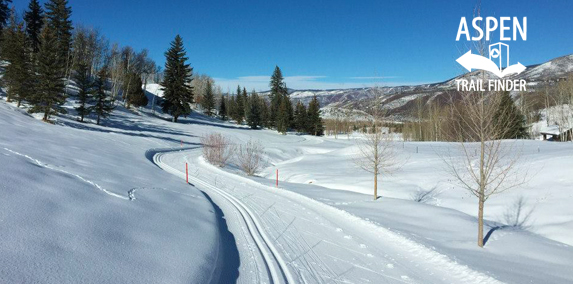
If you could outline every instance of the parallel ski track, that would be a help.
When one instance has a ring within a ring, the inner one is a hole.
[[[294,278],[291,273],[286,262],[282,257],[272,242],[272,239],[266,234],[262,225],[258,218],[252,212],[252,211],[239,200],[230,194],[200,179],[189,175],[189,181],[200,186],[201,188],[206,189],[219,195],[228,201],[239,212],[247,227],[251,237],[263,257],[266,270],[269,274],[270,283],[295,283]],[[167,153],[181,150],[179,149],[171,151],[164,151],[158,152],[153,155],[153,161],[157,166],[166,171],[177,176],[185,178],[185,174],[162,162],[162,157]]]

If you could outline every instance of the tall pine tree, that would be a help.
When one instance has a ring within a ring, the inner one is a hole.
[[[29,4],[28,9],[25,13],[24,17],[26,24],[26,30],[29,42],[34,53],[36,53],[39,51],[40,39],[40,34],[43,26],[43,22],[44,12],[38,0],[31,0]]]
[[[227,105],[227,98],[224,94],[223,96],[222,94],[219,107],[219,115],[221,119],[221,120],[226,121],[227,119],[227,108],[226,103]]]
[[[269,96],[271,104],[270,107],[270,115],[269,119],[272,126],[277,126],[277,117],[283,96],[286,92],[286,88],[284,82],[283,83],[284,78],[283,77],[282,72],[278,66],[275,66],[275,69],[271,77],[271,80],[269,84],[271,91]]]
[[[243,101],[244,103],[244,118],[246,121],[249,110],[249,96],[247,92],[245,87],[243,87],[242,94]]]
[[[280,105],[277,113],[276,120],[277,130],[278,132],[286,135],[287,132],[290,125],[288,103],[286,100],[281,100],[281,105]]]
[[[245,117],[245,108],[246,102],[242,94],[240,86],[237,86],[237,91],[235,101],[236,102],[235,117],[234,119],[236,120],[237,124],[241,124],[243,121]]]
[[[79,106],[75,108],[79,116],[79,121],[84,123],[84,118],[91,113],[92,109],[89,105],[91,103],[93,88],[93,83],[89,75],[88,67],[85,62],[81,62],[77,64],[75,72],[74,80],[78,88],[78,100]]]
[[[257,127],[262,125],[262,119],[261,100],[256,92],[255,93],[254,89],[248,101],[247,123],[252,129],[256,129]]]
[[[234,96],[231,94],[229,94],[226,106],[227,112],[227,117],[228,117],[233,120],[235,120],[236,116],[236,103],[235,96]]]
[[[131,83],[128,90],[129,95],[128,100],[128,105],[132,105],[136,107],[143,107],[147,106],[149,102],[144,90],[142,89],[143,84],[141,76],[134,72],[130,72],[129,75]]]
[[[46,24],[50,26],[50,28],[53,32],[57,46],[57,55],[56,59],[58,62],[58,71],[62,73],[62,77],[66,76],[67,69],[69,68],[69,59],[72,40],[72,33],[73,29],[72,22],[70,18],[72,12],[67,0],[50,0],[45,4],[46,10],[45,16],[47,20]]]
[[[499,129],[500,137],[497,139],[504,139],[527,138],[527,133],[525,125],[525,117],[521,114],[520,110],[516,107],[513,100],[510,95],[507,91],[500,94],[498,109],[494,115],[494,121],[496,126],[501,128]]]
[[[296,106],[295,113],[295,117],[294,121],[295,128],[299,133],[303,133],[306,131],[308,122],[307,121],[307,111],[305,105],[300,101],[298,101]]]
[[[287,110],[288,122],[288,126],[289,128],[293,128],[294,126],[294,110],[291,100],[290,102],[290,98],[286,92],[285,93],[282,100],[285,102]]]
[[[7,101],[17,100],[18,108],[21,103],[31,92],[33,77],[32,67],[30,58],[29,49],[26,43],[26,37],[24,29],[24,24],[17,19],[14,8],[11,13],[9,24],[2,35],[2,51],[1,55],[2,59],[8,63],[5,67],[3,79],[7,88]]]
[[[97,124],[99,125],[102,118],[104,119],[108,117],[114,109],[113,102],[111,96],[106,93],[106,82],[108,77],[106,68],[102,68],[98,73],[98,75],[94,83],[93,95],[94,99],[94,103],[93,110],[97,116]]]
[[[260,99],[261,107],[261,125],[263,128],[268,127],[266,128],[270,127],[270,112],[268,104],[264,98],[262,98]]]
[[[0,0],[0,34],[6,26],[7,23],[10,16],[10,9],[9,4],[12,3],[12,0]]]
[[[201,102],[201,105],[208,116],[212,116],[215,108],[215,98],[213,93],[213,89],[210,80],[207,80],[205,89],[205,93]]]
[[[307,132],[312,135],[318,136],[322,136],[324,131],[323,126],[322,120],[320,116],[320,105],[316,96],[315,95],[309,104],[307,112]]]
[[[177,122],[178,117],[182,115],[186,116],[191,113],[191,109],[190,104],[193,103],[193,90],[191,85],[193,69],[185,62],[188,60],[185,49],[183,45],[183,41],[181,37],[177,35],[171,45],[170,49],[165,53],[166,59],[166,64],[164,74],[164,79],[162,83],[164,94],[162,106],[163,112],[168,113],[173,117],[172,121]]]
[[[48,122],[51,115],[57,112],[65,112],[61,107],[65,102],[63,74],[60,71],[61,65],[61,61],[58,60],[59,56],[59,45],[54,30],[49,26],[45,26],[42,31],[41,36],[41,41],[37,63],[38,88],[31,99],[33,106],[29,112],[38,112],[43,113],[43,121]]]

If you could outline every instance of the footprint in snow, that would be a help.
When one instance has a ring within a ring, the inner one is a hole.
[[[364,244],[360,244],[360,247],[362,248],[366,248],[368,247]]]
[[[394,265],[392,264],[387,264],[387,266],[386,264],[387,268],[392,269],[394,268]]]
[[[367,254],[367,257],[372,258],[375,256],[371,254]]]
[[[405,280],[408,280],[410,278],[408,276],[402,275],[401,278]]]
[[[337,233],[338,232],[342,232],[343,230],[340,228],[336,228]]]
[[[344,238],[347,239],[352,239],[353,237],[349,235],[345,235]]]

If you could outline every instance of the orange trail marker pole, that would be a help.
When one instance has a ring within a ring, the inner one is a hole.
[[[186,182],[189,183],[188,178],[188,163],[186,163]]]

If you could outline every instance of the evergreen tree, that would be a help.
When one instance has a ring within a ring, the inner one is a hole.
[[[98,73],[98,75],[94,83],[93,95],[94,99],[94,103],[93,110],[97,116],[97,124],[99,125],[102,118],[106,118],[110,115],[114,108],[113,103],[111,96],[106,94],[106,82],[108,77],[106,68],[102,68]]]
[[[50,115],[57,112],[65,112],[61,107],[65,102],[63,74],[60,70],[61,64],[58,59],[59,49],[59,45],[54,30],[49,26],[45,26],[42,31],[41,36],[41,41],[37,63],[38,88],[31,100],[33,106],[29,112],[39,112],[44,114],[43,121],[48,122]]]
[[[290,98],[286,93],[286,91],[284,95],[283,93],[283,97],[282,101],[284,101],[286,105],[288,120],[288,126],[289,128],[293,128],[294,126],[294,109],[291,101]]]
[[[281,71],[279,67],[275,65],[275,69],[271,77],[271,80],[269,85],[271,90],[269,97],[271,102],[270,109],[270,122],[272,126],[276,126],[277,121],[277,117],[282,98],[285,93],[286,95],[286,89],[285,85],[283,81],[284,79]]]
[[[177,35],[171,45],[170,49],[165,53],[166,59],[166,65],[164,73],[164,79],[162,83],[164,94],[162,106],[163,112],[168,113],[173,116],[173,122],[177,122],[178,117],[182,115],[189,115],[191,111],[190,104],[193,103],[193,90],[191,86],[192,76],[193,69],[185,62],[188,60],[185,49],[183,45],[183,41],[181,37]]]
[[[262,125],[261,110],[261,101],[259,97],[255,91],[254,90],[249,98],[248,107],[249,110],[247,116],[247,123],[252,129],[256,129],[258,126]]]
[[[307,111],[305,105],[300,101],[298,101],[295,111],[295,123],[294,121],[295,129],[300,133],[302,133],[306,131],[308,122],[307,121]]]
[[[510,95],[507,91],[500,94],[501,97],[499,101],[498,109],[494,116],[494,121],[496,126],[502,127],[508,129],[500,129],[501,137],[498,137],[498,139],[504,139],[527,138],[527,133],[525,125],[525,117],[521,114],[520,110],[516,107],[513,100]]]
[[[288,104],[286,100],[282,100],[278,110],[276,118],[277,130],[279,133],[286,134],[290,125],[289,115]]]
[[[9,3],[12,3],[12,0],[0,0],[0,34],[4,28],[5,28],[7,23],[10,16],[10,12]]]
[[[40,34],[43,26],[43,22],[44,12],[38,0],[31,0],[28,7],[28,11],[26,11],[24,17],[26,24],[26,30],[29,42],[34,53],[36,53],[39,51],[40,39]]]
[[[323,126],[322,120],[320,116],[320,105],[316,96],[315,95],[309,104],[307,112],[307,132],[312,135],[318,136],[322,136],[324,131]]]
[[[234,118],[237,122],[237,124],[241,124],[245,116],[245,109],[246,101],[245,101],[243,96],[242,95],[240,86],[238,86],[236,95],[235,99],[236,105],[236,109],[234,110],[235,114],[235,118]]]
[[[246,121],[247,117],[247,116],[250,110],[249,107],[249,96],[247,92],[245,87],[243,87],[242,93],[242,97],[244,104],[244,117]]]
[[[205,93],[201,102],[201,105],[205,111],[205,112],[208,116],[212,116],[215,108],[215,98],[213,93],[213,89],[210,80],[207,80],[205,89]]]
[[[222,95],[220,102],[219,109],[219,113],[221,120],[226,121],[227,119],[227,109],[226,105],[227,97],[224,95]]]
[[[236,116],[236,104],[235,97],[231,94],[229,94],[227,102],[227,117],[229,117],[231,119],[235,120]]]
[[[72,12],[67,0],[49,0],[45,5],[46,9],[46,13],[45,15],[47,20],[46,24],[49,25],[54,34],[58,47],[58,55],[57,59],[60,65],[60,72],[65,73],[72,42],[72,32],[73,28],[71,19],[70,18]]]
[[[270,112],[268,104],[264,98],[262,98],[260,99],[261,107],[261,125],[263,128],[268,127],[270,127]]]
[[[34,81],[29,51],[26,42],[26,37],[23,23],[17,20],[15,10],[12,10],[8,27],[7,27],[2,35],[2,49],[1,58],[8,63],[5,67],[3,79],[7,88],[7,101],[17,100],[18,108],[21,103],[32,92],[32,82]]]
[[[77,112],[80,117],[80,122],[84,122],[84,117],[91,113],[92,109],[89,105],[92,99],[93,85],[92,81],[89,75],[88,65],[84,62],[80,62],[77,66],[75,73],[74,80],[77,85],[78,89],[78,97],[79,107],[75,108]]]
[[[131,83],[129,89],[127,90],[129,94],[128,100],[128,104],[137,107],[143,107],[147,106],[149,102],[144,90],[142,89],[143,83],[140,75],[134,72],[129,73]]]

